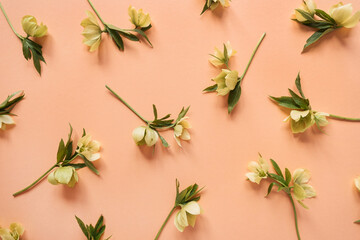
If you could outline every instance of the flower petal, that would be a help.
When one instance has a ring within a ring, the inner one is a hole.
[[[188,203],[182,208],[185,210],[185,211],[193,215],[199,215],[201,213],[201,209],[199,205],[196,201],[192,201]]]

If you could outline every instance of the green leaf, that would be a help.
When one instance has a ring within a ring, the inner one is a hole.
[[[26,60],[32,59],[31,58],[31,54],[32,52],[33,62],[35,67],[39,74],[41,75],[41,68],[40,61],[43,61],[45,64],[45,60],[42,55],[42,46],[39,44],[27,38],[23,38],[25,39],[22,39],[23,50],[23,54]]]
[[[157,114],[157,110],[155,105],[153,103],[153,111],[155,120],[157,120],[158,115]]]
[[[296,86],[299,92],[304,99],[305,99],[304,93],[303,93],[301,85],[300,73],[299,72],[295,81]]]
[[[75,216],[79,226],[80,226],[81,229],[84,234],[84,235],[88,237],[88,231],[86,227],[85,226],[85,225],[81,219],[76,216]]]
[[[315,9],[315,14],[321,18],[329,22],[330,22],[335,25],[337,24],[335,20],[328,14],[324,11],[319,9]]]
[[[26,60],[31,59],[31,52],[28,45],[26,41],[22,40],[23,52],[23,54]]]
[[[92,162],[87,159],[86,158],[84,155],[80,154],[78,155],[84,160],[84,164],[92,171],[96,174],[99,175],[99,173],[97,169],[95,167]]]
[[[62,165],[65,166],[70,166],[75,168],[76,169],[81,169],[87,166],[85,165],[87,164],[79,163],[75,164],[69,163]]]
[[[148,30],[152,27],[151,23],[149,26],[141,28],[142,31],[144,32]]]
[[[286,185],[287,187],[286,182],[283,177],[280,176],[272,173],[269,173],[269,176],[274,180],[281,184],[281,185],[285,187]]]
[[[207,0],[205,0],[205,4],[201,13],[199,14],[202,15],[207,9],[208,11],[209,7],[207,4]]]
[[[153,47],[152,43],[150,41],[144,31],[143,31],[139,29],[132,29],[131,31],[137,32],[139,34],[143,37],[145,38],[145,39],[151,47]]]
[[[302,15],[306,20],[310,22],[314,22],[316,21],[313,17],[312,15],[305,11],[301,9],[295,9],[295,11],[296,11]]]
[[[95,226],[95,230],[98,231],[100,230],[100,228],[103,224],[104,219],[103,215],[101,215],[98,220]]]
[[[360,220],[358,220],[353,223],[360,224]]]
[[[217,90],[218,85],[216,84],[213,85],[208,87],[203,90],[205,92],[213,92]]]
[[[278,105],[279,105],[286,108],[295,109],[301,109],[301,107],[294,101],[292,97],[284,96],[278,98],[276,97],[270,96],[270,98],[278,103]]]
[[[240,80],[236,85],[234,89],[230,91],[228,98],[228,113],[230,114],[238,102],[240,98],[241,94],[241,91]]]
[[[183,107],[178,116],[175,122],[176,123],[182,119],[187,113],[190,107],[189,105],[186,109]]]
[[[106,25],[106,30],[109,34],[112,39],[118,48],[118,49],[122,51],[123,49],[124,51],[124,46],[123,41],[121,37],[118,32],[118,31],[112,29]]]
[[[169,145],[167,141],[159,134],[158,133],[160,140],[161,138],[161,141],[164,147],[169,147]]]
[[[119,34],[132,41],[139,41],[139,38],[136,36],[134,34],[123,31],[119,31]]]
[[[285,177],[286,185],[288,186],[291,181],[291,174],[289,170],[287,169],[289,168],[285,168]]]
[[[309,101],[306,99],[302,98],[299,96],[294,92],[290,89],[288,89],[293,99],[296,103],[298,105],[302,108],[300,109],[308,110],[309,108]]]
[[[284,177],[282,172],[280,168],[276,162],[272,159],[270,159],[271,162],[273,167],[277,174],[283,178]]]
[[[273,183],[269,183],[271,184],[269,185],[267,193],[265,197],[266,197],[270,194],[273,187],[276,183],[275,182],[271,182]]]
[[[229,60],[228,52],[227,48],[225,44],[223,44],[224,50],[223,49],[224,55],[224,60],[225,64],[227,64]]]
[[[66,153],[66,150],[65,145],[63,139],[60,140],[62,141],[60,141],[57,153],[57,163],[61,162],[64,158]]]
[[[298,200],[298,202],[303,208],[308,209],[309,209],[303,202]]]
[[[333,28],[323,28],[325,29],[321,29],[314,33],[311,37],[307,39],[306,44],[304,46],[303,51],[311,45],[318,41],[319,39],[328,33],[329,33],[335,29]]]

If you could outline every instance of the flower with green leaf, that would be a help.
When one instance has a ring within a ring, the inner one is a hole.
[[[9,229],[4,228],[0,227],[0,236],[2,239],[3,240],[19,240],[21,236],[22,236],[25,230],[24,230],[23,226],[19,223],[12,223],[9,228]]]
[[[152,45],[145,32],[152,27],[150,17],[148,14],[144,14],[142,10],[137,11],[130,6],[128,12],[132,20],[130,21],[136,26],[132,29],[123,29],[115,26],[104,21],[90,0],[87,0],[96,15],[96,16],[92,12],[87,11],[88,18],[86,18],[80,23],[84,28],[82,35],[84,36],[83,43],[90,47],[88,51],[92,52],[98,49],[102,39],[102,33],[108,34],[115,44],[120,51],[124,51],[124,46],[123,37],[128,39],[132,41],[140,41],[140,37],[134,34],[137,34],[143,37],[148,43],[152,48]],[[97,16],[100,21],[104,27],[104,29],[101,28],[96,18]]]
[[[209,55],[211,56],[209,60],[215,67],[221,67],[224,65],[227,67],[222,69],[220,74],[211,80],[215,82],[215,84],[204,89],[203,92],[217,92],[219,96],[224,96],[228,95],[228,113],[230,114],[238,102],[240,98],[241,92],[241,83],[244,78],[255,55],[258,49],[266,34],[265,32],[261,37],[243,73],[240,77],[238,71],[230,69],[229,65],[229,61],[230,57],[234,55],[236,51],[232,49],[229,41],[223,44],[223,49],[222,53],[218,48],[215,48],[215,53]]]
[[[114,91],[110,87],[106,86],[107,89],[137,116],[147,125],[145,126],[141,126],[134,129],[132,133],[132,136],[136,144],[140,146],[143,145],[151,146],[155,146],[155,145],[159,137],[164,147],[169,147],[168,142],[160,135],[159,131],[164,130],[173,129],[176,142],[181,147],[180,139],[183,140],[190,140],[190,134],[188,130],[191,126],[187,119],[186,115],[190,107],[185,108],[183,107],[178,115],[177,119],[170,119],[171,114],[168,114],[163,117],[159,118],[156,106],[153,103],[153,107],[154,121],[147,120],[143,117]]]
[[[258,162],[254,161],[251,161],[248,165],[248,170],[251,171],[247,173],[246,176],[250,181],[255,183],[260,184],[260,183],[262,179],[266,179],[268,177],[269,165],[262,157],[259,153],[259,158]]]
[[[205,11],[209,9],[213,11],[214,10],[220,5],[223,7],[229,7],[230,5],[230,0],[205,0],[205,4],[202,11],[200,15],[202,15]]]
[[[262,178],[267,178],[272,181],[269,185],[266,197],[270,194],[274,186],[278,188],[277,192],[283,191],[289,198],[292,204],[294,214],[296,231],[298,240],[300,240],[300,231],[299,233],[297,214],[294,199],[297,200],[300,205],[307,209],[309,208],[303,203],[304,199],[315,197],[316,193],[313,187],[307,183],[310,181],[310,172],[305,169],[296,169],[292,176],[290,172],[286,167],[284,174],[278,165],[274,160],[270,159],[270,160],[275,171],[275,173],[270,173],[268,168],[268,164],[264,161],[260,154],[261,164],[267,167],[262,167],[261,170]],[[261,179],[256,180],[256,177],[254,180],[253,176],[248,174],[245,176],[252,182],[259,183]],[[257,169],[253,166],[250,170],[252,174],[255,172],[251,169]]]
[[[12,110],[16,105],[19,102],[23,99],[25,95],[24,95],[23,91],[18,91],[8,96],[5,101],[3,101],[0,105],[0,129],[5,130],[7,125],[15,124],[15,123],[11,116],[16,116],[15,114],[11,113]]]
[[[100,143],[94,140],[91,140],[91,136],[86,134],[85,128],[83,132],[82,138],[78,142],[75,151],[73,149],[73,144],[72,135],[73,129],[70,124],[70,131],[66,144],[62,138],[60,142],[57,153],[57,159],[56,163],[52,167],[36,180],[31,184],[27,187],[13,194],[14,198],[15,197],[31,189],[41,181],[48,175],[48,182],[54,185],[61,184],[66,185],[73,188],[78,181],[78,177],[77,170],[87,167],[93,172],[98,175],[100,174],[92,162],[100,158],[100,154],[98,152],[100,149]],[[82,159],[83,163],[71,163],[79,157]],[[54,168],[55,170],[51,172]]]
[[[198,203],[200,199],[200,193],[203,188],[199,189],[199,187],[196,183],[188,187],[181,192],[179,191],[180,183],[176,178],[176,196],[174,205],[158,232],[154,240],[159,239],[160,235],[171,216],[176,209],[180,208],[180,211],[176,215],[174,221],[175,227],[181,232],[183,232],[185,228],[189,225],[193,227],[195,226],[196,217],[201,214],[201,209]]]
[[[305,0],[300,8],[295,9],[294,17],[292,20],[296,21],[301,24],[316,29],[315,33],[307,39],[306,43],[303,48],[303,51],[327,34],[339,28],[345,27],[346,28],[351,28],[355,27],[358,23],[360,19],[360,11],[358,11],[354,14],[352,14],[353,9],[351,4],[347,4],[345,5],[341,2],[331,7],[328,13],[320,9],[317,9],[314,0]]]
[[[301,133],[305,131],[311,127],[315,124],[322,132],[321,127],[326,126],[328,123],[327,117],[340,120],[349,121],[360,122],[360,118],[351,118],[330,114],[323,112],[312,110],[309,99],[306,98],[302,90],[301,83],[300,74],[298,74],[295,83],[297,89],[300,95],[289,89],[290,96],[286,96],[276,97],[270,96],[270,98],[280,106],[289,109],[291,109],[290,114],[284,121],[290,121],[290,125],[293,133]]]
[[[105,232],[106,226],[104,223],[104,217],[101,215],[98,220],[94,227],[91,223],[90,225],[84,224],[84,223],[81,219],[76,216],[75,217],[82,231],[88,240],[100,240]],[[111,238],[111,236],[107,238],[105,239],[107,240]]]
[[[36,18],[30,15],[24,16],[21,21],[23,29],[26,34],[26,37],[19,34],[12,25],[3,7],[0,2],[0,8],[6,19],[10,27],[14,33],[19,39],[21,41],[22,45],[23,54],[26,60],[33,59],[33,63],[37,71],[41,76],[41,66],[40,61],[46,63],[42,53],[42,46],[29,38],[30,37],[39,38],[45,36],[47,33],[47,26],[42,23],[38,26]]]

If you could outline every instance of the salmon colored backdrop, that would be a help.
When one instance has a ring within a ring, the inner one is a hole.
[[[206,187],[199,203],[205,212],[197,220],[195,229],[187,228],[183,234],[177,231],[171,218],[160,239],[192,239],[203,240],[236,239],[257,240],[262,238],[285,240],[296,238],[292,209],[288,198],[282,193],[274,193],[264,199],[268,184],[264,182],[259,186],[245,180],[248,161],[257,160],[259,151],[267,160],[271,157],[283,167],[293,170],[300,167],[309,169],[313,175],[311,182],[319,196],[305,202],[311,208],[307,211],[298,205],[299,226],[304,240],[329,239],[359,239],[360,226],[351,223],[360,217],[360,194],[354,189],[353,178],[360,174],[360,124],[331,120],[324,135],[315,129],[300,135],[292,135],[288,124],[281,122],[287,115],[268,99],[268,95],[287,95],[287,88],[293,88],[296,75],[301,70],[304,91],[315,109],[341,115],[359,117],[360,93],[360,25],[351,30],[341,29],[330,34],[307,53],[301,54],[302,46],[313,31],[290,20],[291,13],[302,1],[286,1],[234,0],[228,9],[221,9],[199,16],[204,0],[184,1],[109,0],[92,2],[106,21],[123,28],[129,28],[127,9],[130,4],[151,14],[153,28],[147,33],[155,48],[126,40],[125,52],[119,52],[109,38],[105,35],[98,52],[90,53],[82,42],[80,21],[86,17],[85,11],[91,9],[86,1],[17,0],[19,1],[1,1],[16,29],[21,32],[21,17],[30,13],[49,27],[49,35],[41,40],[47,65],[43,64],[42,78],[38,75],[31,62],[26,62],[22,54],[20,42],[11,31],[4,18],[0,16],[1,82],[0,95],[2,100],[9,94],[22,88],[27,96],[14,110],[17,125],[0,134],[0,224],[4,227],[17,220],[27,228],[23,240],[66,239],[85,239],[74,218],[75,213],[87,223],[95,223],[100,214],[104,214],[107,227],[106,236],[113,235],[113,239],[153,239],[173,204],[175,196],[175,178],[179,179],[183,188],[196,182]],[[34,181],[56,161],[56,155],[59,139],[67,137],[69,122],[74,126],[76,142],[84,128],[102,143],[101,158],[96,164],[101,174],[99,178],[88,169],[79,170],[79,183],[72,189],[65,186],[53,186],[44,181],[27,193],[13,199],[12,194]],[[104,88],[107,83],[146,118],[152,118],[152,102],[158,106],[159,114],[178,113],[183,106],[191,105],[188,115],[193,126],[190,143],[183,143],[183,149],[177,147],[171,131],[162,134],[172,146],[166,150],[158,143],[154,154],[149,150],[137,147],[131,137],[132,130],[143,123]],[[203,94],[202,89],[210,85],[209,80],[220,72],[208,63],[208,54],[213,52],[213,48],[228,40],[238,52],[231,60],[231,67],[242,72],[262,32],[267,34],[242,85],[243,91],[239,104],[230,117],[227,113],[225,99],[214,94]],[[318,8],[327,9],[336,1],[317,0]],[[354,9],[360,10],[360,1],[353,0]]]

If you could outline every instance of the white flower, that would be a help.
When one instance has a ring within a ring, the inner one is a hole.
[[[215,47],[215,51],[213,55],[209,58],[209,62],[215,66],[217,66],[215,67],[221,66],[225,64],[225,56],[224,51],[220,51],[217,47]],[[228,59],[232,58],[230,57],[236,54],[236,51],[232,49],[232,48],[229,41],[228,41],[224,44],[227,51]]]
[[[55,185],[60,184],[64,184],[69,186],[70,187],[74,187],[75,185],[78,181],[78,175],[74,167],[70,166],[66,166],[64,167],[60,167],[55,170],[48,175],[48,180],[51,184]]]
[[[190,127],[191,129],[191,124],[186,120],[190,117],[182,117],[177,123],[174,128],[174,136],[177,143],[181,148],[181,144],[180,139],[185,140],[190,140],[190,134],[188,130]]]
[[[236,71],[231,71],[226,69],[222,69],[222,72],[217,76],[213,79],[216,83],[217,84],[217,88],[216,90],[218,94],[219,95],[223,96],[227,95],[230,91],[234,89],[238,81],[238,72]]]
[[[132,136],[136,144],[140,146],[146,144],[147,146],[151,146],[155,145],[158,140],[158,136],[157,132],[149,127],[142,126],[134,129],[132,133]]]
[[[252,161],[248,164],[248,168],[250,172],[246,173],[246,175],[245,176],[252,182],[259,184],[261,180],[267,178],[268,173],[269,169],[269,164],[260,156],[259,155],[259,160],[258,162]]]
[[[296,169],[293,174],[294,192],[294,196],[296,200],[301,201],[307,198],[311,198],[316,196],[316,193],[314,189],[311,185],[307,184],[309,182],[311,175],[309,171],[305,169]]]
[[[310,15],[314,15],[316,7],[316,5],[314,1],[312,0],[305,0],[302,4],[298,9],[302,10],[310,14]],[[306,20],[302,15],[301,13],[296,10],[295,11],[295,16],[296,20],[300,21],[301,22],[305,22]]]
[[[357,11],[353,16],[352,13],[353,9],[352,4],[347,4],[345,5],[341,2],[331,7],[329,11],[329,15],[334,19],[339,26],[342,26],[346,28],[351,28],[355,27],[358,23],[360,18],[360,11]]]
[[[78,142],[76,152],[85,156],[87,160],[92,161],[98,160],[100,157],[100,153],[97,152],[100,150],[100,144],[98,141],[90,139],[93,138],[89,135],[84,135]]]
[[[5,130],[6,126],[7,123],[7,125],[14,124],[15,124],[14,120],[12,119],[10,115],[0,115],[0,128],[3,130]]]
[[[199,205],[196,201],[192,201],[184,205],[179,205],[181,206],[181,210],[176,214],[174,221],[174,223],[177,229],[181,232],[183,232],[186,227],[190,225],[190,226],[194,227],[195,226],[196,216],[200,214],[201,213],[201,209]]]
[[[13,223],[10,225],[10,229],[0,228],[0,236],[2,239],[3,240],[19,240],[21,236],[24,232],[24,229],[22,225],[18,223]]]
[[[309,110],[303,111],[293,110],[289,113],[291,114],[283,121],[286,121],[290,119],[291,127],[293,133],[301,133],[308,129],[310,127],[315,123],[314,116],[314,114]]]
[[[88,46],[90,47],[89,51],[92,52],[98,49],[99,46],[101,42],[101,35],[102,31],[95,16],[92,12],[88,11],[86,13],[88,17],[89,18],[85,18],[81,23],[81,27],[82,25],[84,28],[82,35],[84,36],[83,43]]]

